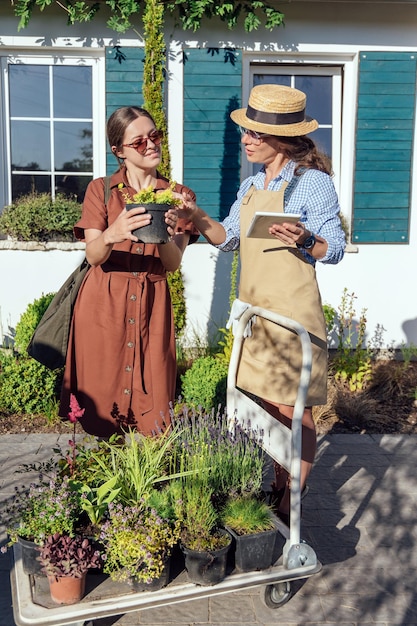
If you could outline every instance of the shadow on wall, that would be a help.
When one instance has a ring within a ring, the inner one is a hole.
[[[240,103],[236,97],[231,97],[224,117],[223,152],[223,158],[220,166],[221,174],[218,215],[221,221],[228,215],[232,202],[230,198],[235,198],[240,184],[240,137],[236,126],[230,118],[230,113],[239,107]],[[213,338],[219,329],[211,320],[220,320],[220,327],[224,327],[229,315],[230,282],[233,253],[224,253],[220,251],[217,257],[213,288],[213,294],[210,312],[210,319],[207,330],[209,338]]]
[[[404,333],[406,337],[406,343],[410,346],[417,346],[417,318],[412,319],[404,321],[402,327]]]

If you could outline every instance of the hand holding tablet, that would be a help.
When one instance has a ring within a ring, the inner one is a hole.
[[[297,223],[300,219],[301,215],[297,214],[279,212],[281,213],[265,212],[256,212],[253,217],[248,229],[247,234],[248,237],[257,238],[269,238],[274,237],[269,233],[269,229],[273,224],[292,223]]]

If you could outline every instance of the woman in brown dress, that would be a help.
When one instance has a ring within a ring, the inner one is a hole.
[[[182,214],[192,220],[203,236],[212,244],[225,251],[239,249],[241,264],[239,298],[234,308],[238,318],[249,305],[259,306],[299,322],[310,334],[313,355],[311,377],[302,423],[301,489],[304,487],[315,457],[316,435],[311,406],[326,403],[327,369],[327,352],[326,329],[315,269],[315,262],[338,263],[344,255],[345,238],[339,217],[339,204],[332,180],[328,159],[318,151],[314,143],[307,135],[318,128],[318,122],[305,115],[306,96],[303,92],[286,86],[266,84],[252,88],[247,108],[233,111],[230,118],[241,127],[242,141],[248,161],[263,165],[257,173],[243,181],[228,216],[221,224],[212,219],[186,194]],[[296,334],[259,317],[252,326],[250,335],[244,342],[237,373],[237,387],[260,398],[265,409],[280,422],[290,427],[300,378],[301,362],[301,348]],[[246,235],[255,211],[290,213],[300,215],[298,223],[284,220],[269,228],[269,238],[251,238]],[[276,475],[274,484],[276,508],[282,519],[288,522],[290,501],[289,472],[275,464]]]
[[[198,238],[198,232],[188,219],[178,219],[175,209],[165,213],[170,241],[163,244],[141,243],[131,231],[149,224],[150,218],[143,207],[125,210],[125,197],[151,186],[156,190],[166,189],[170,183],[156,171],[161,159],[160,147],[162,136],[149,113],[140,107],[131,106],[117,109],[107,121],[107,135],[112,151],[119,163],[119,168],[110,178],[110,197],[105,204],[105,178],[99,178],[92,181],[87,188],[81,218],[74,228],[75,236],[86,243],[86,257],[91,266],[81,287],[75,305],[70,335],[59,414],[67,418],[71,393],[85,411],[80,423],[86,432],[105,437],[130,427],[150,435],[163,430],[169,423],[169,403],[174,400],[176,379],[176,356],[173,314],[166,274],[178,268],[187,245]],[[195,197],[191,190],[178,184],[175,191],[179,194],[185,191]]]

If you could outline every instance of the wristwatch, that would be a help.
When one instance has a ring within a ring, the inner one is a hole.
[[[296,244],[299,249],[311,250],[310,249],[315,245],[316,241],[315,235],[312,232],[304,241],[302,244]]]

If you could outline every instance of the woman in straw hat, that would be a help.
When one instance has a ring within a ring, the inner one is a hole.
[[[239,317],[248,305],[256,305],[295,319],[310,333],[313,355],[311,378],[303,419],[301,485],[303,489],[312,466],[316,449],[316,435],[311,406],[326,404],[327,386],[327,351],[326,328],[315,270],[316,260],[336,265],[344,255],[345,238],[339,217],[339,203],[332,179],[329,160],[318,151],[314,143],[307,135],[318,128],[318,122],[305,115],[306,97],[303,92],[286,86],[265,84],[251,89],[248,106],[231,112],[231,119],[239,126],[248,162],[263,164],[259,172],[243,181],[228,216],[220,223],[212,219],[185,193],[182,210],[209,242],[224,251],[240,249],[241,267],[238,299],[232,308],[231,318]],[[300,377],[302,355],[298,335],[259,317],[246,334],[237,374],[237,386],[261,399],[266,410],[282,423],[290,428]],[[255,211],[263,211],[299,214],[297,223],[284,221],[269,227],[269,238],[253,238],[246,235]],[[286,471],[276,464],[273,488],[275,509],[285,522],[289,521],[289,479]]]

